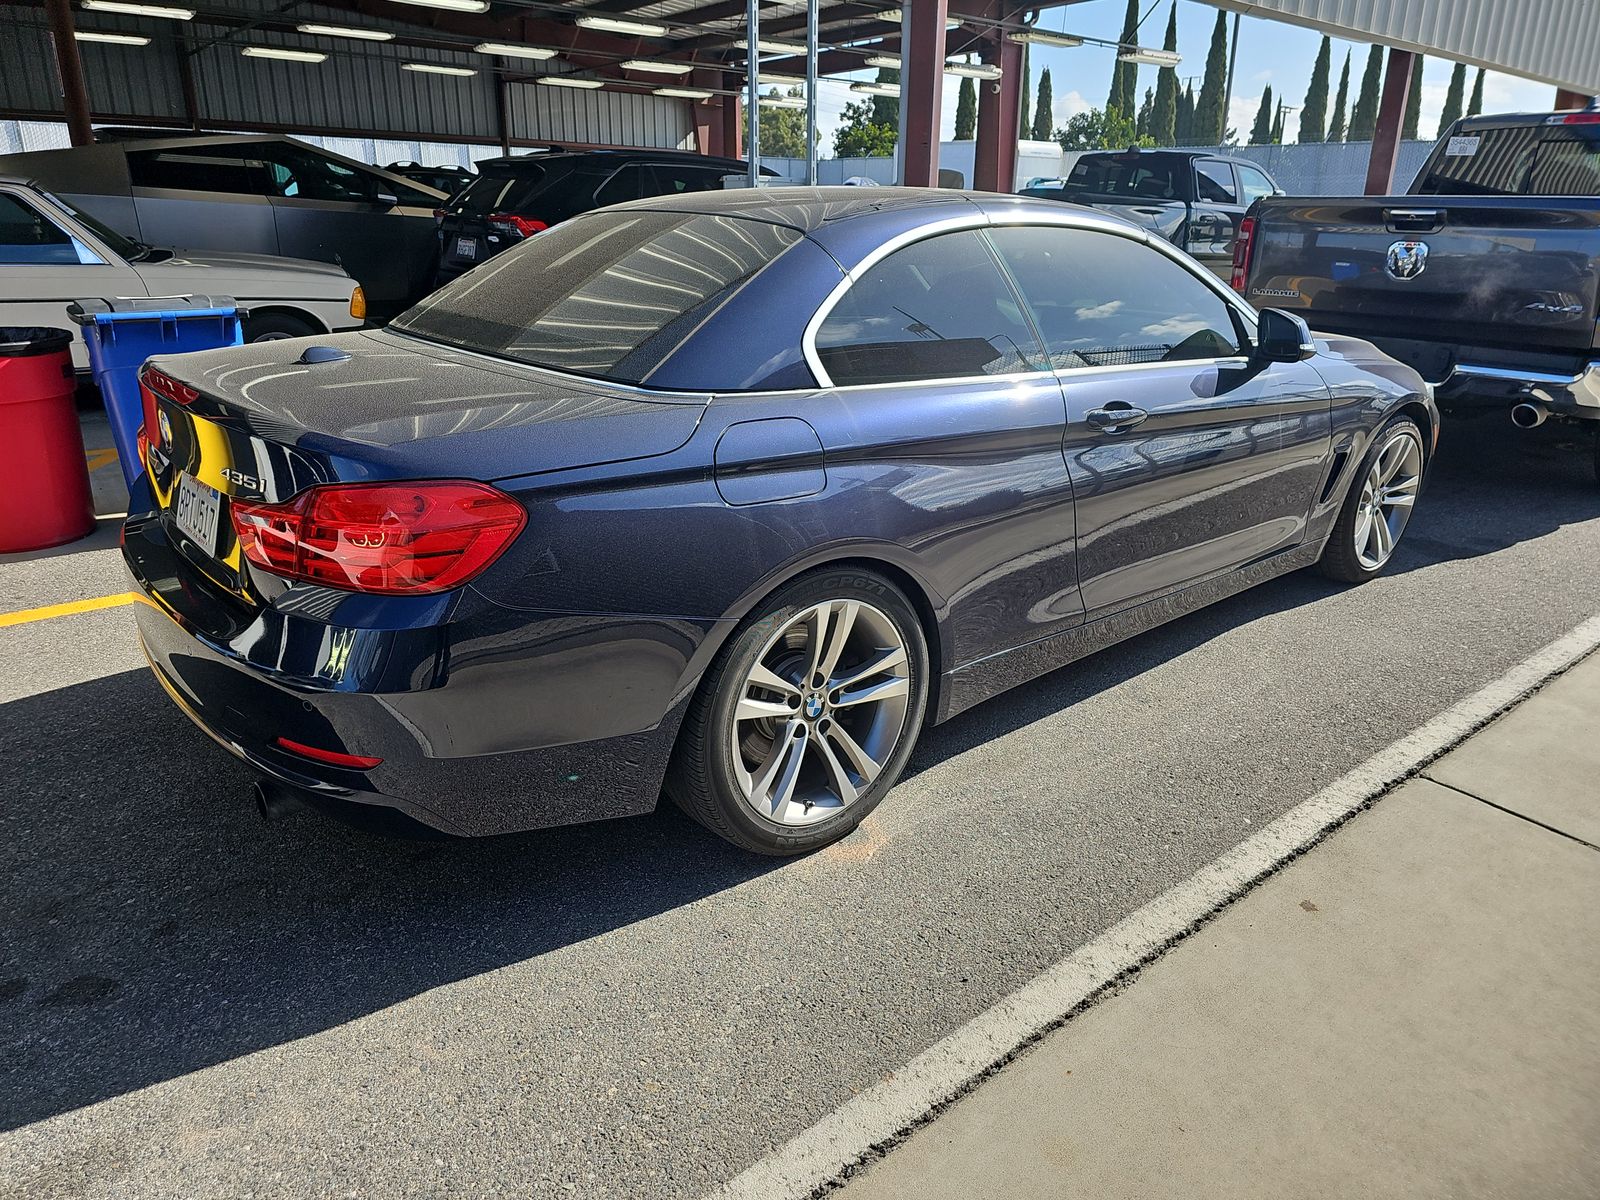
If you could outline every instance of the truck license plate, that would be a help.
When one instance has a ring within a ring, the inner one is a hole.
[[[221,493],[184,472],[180,474],[177,495],[173,510],[174,521],[180,531],[207,554],[214,555],[216,551],[216,538],[221,502]]]
[[[456,253],[459,258],[468,259],[475,259],[477,248],[477,239],[470,237],[458,237],[456,247]]]

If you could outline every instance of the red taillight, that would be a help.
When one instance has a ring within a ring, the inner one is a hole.
[[[546,222],[514,214],[497,213],[489,215],[485,222],[492,228],[505,233],[513,233],[520,237],[525,238],[549,228]]]
[[[281,736],[274,739],[274,744],[281,749],[305,758],[330,765],[360,770],[367,770],[381,765],[383,761],[382,757],[356,755],[314,747]]]
[[[144,450],[150,443],[159,444],[159,423],[156,397],[153,391],[141,377],[140,390],[142,406],[143,424],[139,432],[141,461],[144,461]]]
[[[181,404],[189,404],[196,400],[200,394],[195,388],[180,383],[153,367],[147,365],[141,369],[140,378],[142,384]]]
[[[393,595],[433,594],[454,589],[480,574],[505,550],[526,525],[526,512],[515,499],[486,484],[466,481],[428,481],[315,486],[281,504],[232,501],[232,518],[242,554],[257,566],[289,578],[369,593]]]
[[[1234,245],[1230,286],[1242,296],[1246,295],[1248,274],[1253,250],[1253,240],[1256,224],[1256,218],[1247,216],[1242,219]]]
[[[1587,110],[1563,115],[1555,119],[1561,124],[1568,125],[1600,123],[1600,111],[1592,110]]]

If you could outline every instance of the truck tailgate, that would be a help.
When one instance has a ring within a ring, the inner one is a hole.
[[[1600,268],[1600,199],[1487,196],[1395,197],[1262,200],[1253,211],[1257,223],[1245,295],[1252,303],[1300,312],[1314,328],[1366,337],[1415,339],[1510,349],[1581,352],[1594,345]]]

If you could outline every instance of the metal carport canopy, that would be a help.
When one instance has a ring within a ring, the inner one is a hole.
[[[1217,6],[1251,15],[1311,27],[1327,34],[1428,54],[1544,82],[1585,95],[1600,95],[1600,0],[1212,0]]]

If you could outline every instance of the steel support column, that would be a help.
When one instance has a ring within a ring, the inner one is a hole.
[[[987,44],[982,53],[982,62],[1001,67],[1002,75],[997,81],[978,81],[979,101],[977,121],[973,186],[977,190],[1008,193],[1014,191],[1020,118],[1020,98],[1023,46],[1006,38]]]
[[[1412,52],[1391,48],[1389,55],[1370,153],[1365,190],[1366,195],[1385,195],[1392,191],[1406,104],[1416,57]]]
[[[47,0],[46,6],[62,87],[64,108],[71,144],[76,147],[92,144],[93,139],[90,109],[79,51],[75,36],[75,26],[69,0]]]
[[[902,35],[901,108],[903,124],[902,165],[903,183],[908,186],[936,187],[938,182],[939,139],[944,78],[945,25],[948,11],[947,0],[910,0],[901,9],[910,29]]]
[[[703,155],[723,156],[726,152],[722,145],[723,136],[722,105],[729,98],[715,95],[705,99],[688,102],[695,129],[696,149]],[[690,75],[689,86],[713,90],[722,89],[725,85],[722,73],[708,68],[696,68]]]
[[[722,153],[728,157],[738,158],[743,156],[742,134],[743,124],[741,98],[736,94],[729,94],[721,97],[721,139]]]
[[[809,186],[817,186],[818,85],[819,19],[820,0],[807,0],[807,14],[806,33],[807,43],[805,97],[806,101],[805,134],[806,152],[805,183]]]

